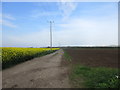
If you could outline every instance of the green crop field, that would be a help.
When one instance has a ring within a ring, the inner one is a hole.
[[[2,50],[2,55],[0,52],[0,56],[2,56],[2,67],[3,69],[7,67],[10,67],[11,66],[19,63],[22,62],[29,60],[35,57],[42,56],[53,52],[59,49],[60,48],[52,48],[52,50],[49,49],[51,48],[16,48],[12,47],[14,48],[10,47],[5,47],[1,48]]]

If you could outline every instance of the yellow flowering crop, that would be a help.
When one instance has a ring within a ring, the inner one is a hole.
[[[33,58],[38,56],[42,56],[50,53],[55,51],[59,49],[60,48],[52,48],[52,52],[50,49],[51,48],[19,48],[9,47],[11,48],[7,47],[3,47],[2,50],[2,64],[3,68],[10,66],[13,64],[17,64],[17,63],[25,61]],[[1,52],[0,55],[1,57]]]

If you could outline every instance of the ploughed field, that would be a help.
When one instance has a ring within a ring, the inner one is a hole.
[[[67,48],[63,50],[70,56],[70,57],[72,61],[71,62],[75,64],[79,64],[84,65],[95,67],[107,67],[118,68],[118,48]]]

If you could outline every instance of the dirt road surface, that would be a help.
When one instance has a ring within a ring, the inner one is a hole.
[[[63,54],[63,50],[60,50],[56,52],[45,56],[36,58],[31,60],[17,65],[11,68],[4,70],[3,69],[2,76],[2,87],[5,88],[70,88],[68,77],[67,73],[66,73],[68,68],[62,65],[61,64]]]

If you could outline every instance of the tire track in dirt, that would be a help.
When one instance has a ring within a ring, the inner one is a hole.
[[[68,67],[66,67],[62,65],[61,64],[63,53],[64,53],[62,49],[59,50],[54,53],[41,57],[30,60],[20,64],[8,69],[2,71],[2,87],[5,88],[70,88],[68,75],[67,74]]]

